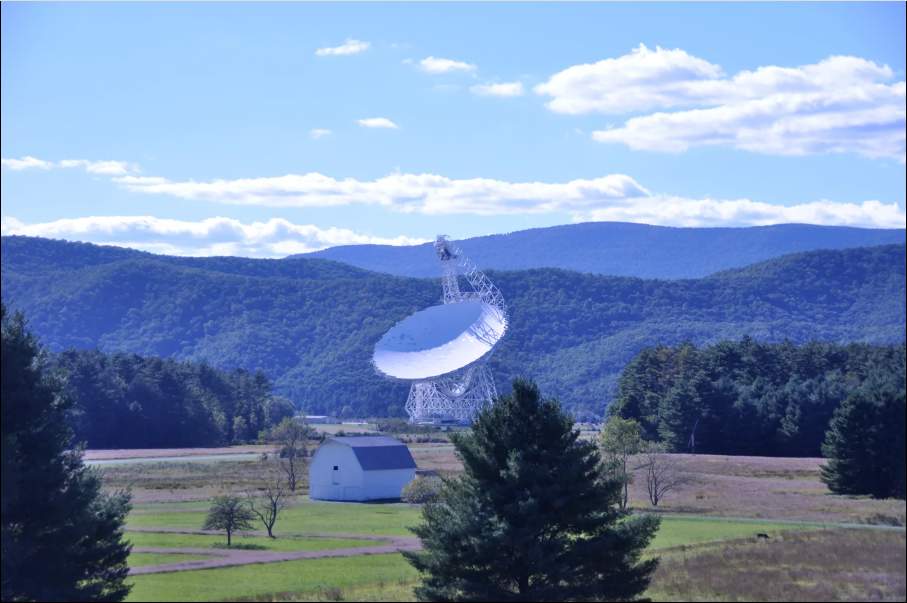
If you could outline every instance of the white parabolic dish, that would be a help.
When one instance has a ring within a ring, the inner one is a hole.
[[[406,380],[432,379],[453,373],[478,361],[491,352],[506,330],[506,321],[500,311],[493,306],[479,301],[470,300],[431,307],[405,319],[388,331],[375,347],[373,361],[377,369],[386,376]]]

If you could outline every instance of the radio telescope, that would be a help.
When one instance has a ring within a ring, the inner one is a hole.
[[[485,363],[506,331],[509,322],[502,294],[446,235],[439,235],[434,244],[436,254],[441,263],[443,304],[428,308],[409,317],[391,328],[376,345],[372,361],[378,373],[393,379],[411,381],[412,385],[406,405],[412,423],[469,423],[479,408],[497,395],[494,382]],[[463,274],[472,291],[460,291],[458,274]]]

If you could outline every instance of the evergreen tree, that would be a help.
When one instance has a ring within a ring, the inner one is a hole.
[[[869,495],[875,498],[905,498],[905,477],[907,473],[907,435],[907,396],[904,389],[885,388],[868,390],[865,386],[854,391],[834,413],[823,447],[823,454],[829,459],[827,466],[821,468],[821,478],[836,494]]]
[[[659,420],[658,435],[667,444],[670,451],[677,452],[688,452],[691,448],[690,444],[692,436],[699,420],[702,416],[702,399],[700,395],[699,386],[704,387],[702,376],[700,372],[696,379],[684,380],[677,383],[662,400],[659,409]]]
[[[606,477],[594,443],[578,441],[578,433],[557,399],[542,400],[538,387],[533,382],[517,379],[513,384],[513,393],[477,414],[471,434],[451,436],[465,467],[462,478],[444,481],[437,499],[423,506],[422,523],[412,530],[422,540],[423,553],[404,553],[408,561],[423,574],[423,584],[414,591],[420,601],[632,601],[643,595],[658,560],[639,560],[658,528],[659,520],[653,516],[631,518],[617,505],[623,490],[621,480]]]
[[[65,421],[65,414],[72,404],[71,399],[63,395],[65,381],[60,375],[46,372],[47,354],[20,314],[9,317],[7,306],[2,304],[2,368],[0,372],[0,389],[2,396],[2,514],[0,525],[2,533],[2,585],[0,597],[3,601],[122,601],[131,589],[125,582],[128,571],[126,561],[131,547],[123,539],[122,527],[130,507],[128,494],[103,495],[100,473],[82,464],[81,448],[68,452],[73,433]]]

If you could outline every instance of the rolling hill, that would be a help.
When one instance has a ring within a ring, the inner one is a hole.
[[[625,223],[608,223],[596,222],[526,230],[503,235],[495,235],[466,239],[460,242],[465,253],[483,269],[516,270],[550,267],[596,274],[674,279],[703,277],[719,271],[740,267],[788,254],[819,249],[837,249],[907,242],[907,229],[883,230],[791,224],[748,228],[677,228]],[[410,277],[435,277],[440,273],[430,244],[402,247],[371,245],[338,246],[296,257],[330,259],[369,270]]]
[[[291,261],[169,258],[92,246],[40,239],[2,238],[2,294],[5,301],[25,311],[34,329],[53,350],[96,347],[210,363],[219,368],[263,369],[274,379],[277,392],[315,413],[334,412],[349,404],[363,416],[384,414],[388,406],[404,404],[409,385],[376,377],[368,360],[375,342],[394,323],[439,301],[441,279],[415,279],[368,273],[326,260],[299,259]],[[513,325],[490,364],[500,388],[518,374],[534,376],[546,392],[559,394],[568,406],[600,412],[609,401],[621,369],[642,347],[692,340],[697,346],[749,333],[755,340],[898,343],[905,339],[905,244],[799,253],[698,279],[670,281],[586,274],[551,268],[489,273],[506,298]]]

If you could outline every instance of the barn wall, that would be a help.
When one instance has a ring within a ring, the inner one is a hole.
[[[364,492],[367,494],[365,500],[388,499],[393,499],[400,498],[402,489],[405,485],[414,479],[415,475],[415,469],[396,469],[394,470],[376,470],[363,472],[364,480]]]
[[[319,447],[310,463],[309,472],[310,498],[318,500],[364,500],[364,482],[362,469],[352,449],[348,446],[328,441]],[[339,466],[340,484],[333,484],[333,466]]]

